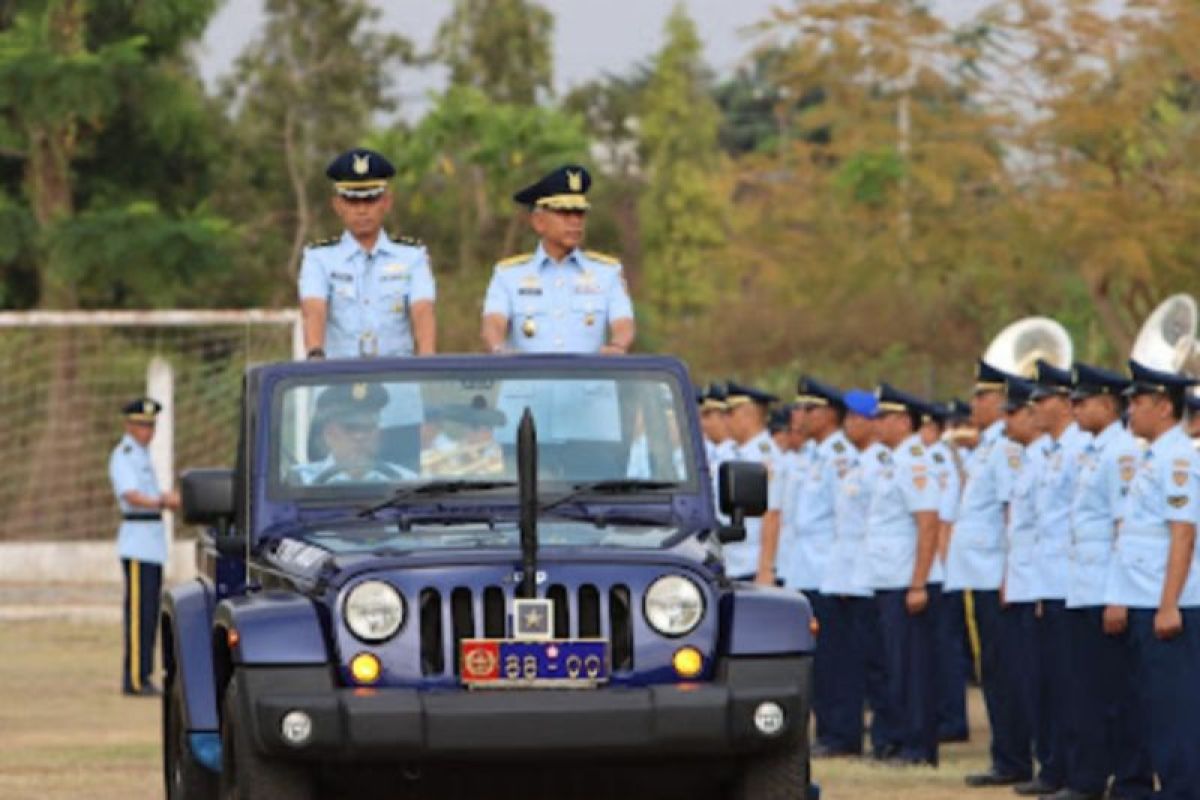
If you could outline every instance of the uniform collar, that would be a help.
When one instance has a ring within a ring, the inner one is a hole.
[[[581,251],[577,248],[566,255],[561,262],[557,262],[552,259],[545,250],[542,242],[539,242],[533,258],[533,263],[539,270],[548,265],[557,266],[573,266],[582,268],[582,262]]]
[[[131,445],[136,448],[141,449],[145,449],[131,434],[126,433],[122,436],[121,445]]]
[[[1093,447],[1097,450],[1101,450],[1118,437],[1125,431],[1120,419],[1116,419],[1105,428],[1094,436],[1092,443]]]
[[[1175,447],[1180,439],[1186,440],[1187,445],[1191,447],[1191,441],[1184,430],[1182,424],[1176,424],[1151,443],[1149,449],[1150,454],[1161,454]]]
[[[915,446],[923,450],[927,449],[921,440],[919,433],[915,432],[904,439],[894,450],[896,452]]]
[[[374,250],[369,253],[362,249],[358,242],[349,231],[344,230],[338,245],[342,250],[347,260],[360,253],[366,256],[377,256],[396,252],[396,245],[390,238],[385,230],[381,230],[375,244]]]
[[[842,444],[844,450],[848,443],[841,429],[837,429],[823,440],[818,447],[822,453],[827,453],[835,449],[835,445]]]
[[[1002,437],[1004,432],[1005,424],[1004,419],[999,419],[985,429],[981,437],[981,443],[985,443],[989,444],[993,443]]]

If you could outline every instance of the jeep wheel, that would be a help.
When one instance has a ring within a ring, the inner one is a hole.
[[[220,800],[316,800],[316,789],[313,778],[305,768],[265,757],[256,751],[249,728],[240,717],[237,674],[225,691],[221,728],[222,768],[220,779]]]
[[[742,770],[735,780],[729,800],[792,800],[809,797],[810,775],[806,737],[799,736],[780,748],[747,760],[743,765]]]
[[[217,775],[198,762],[191,751],[187,739],[187,731],[184,724],[184,703],[183,690],[177,675],[169,678],[163,694],[163,765],[167,800],[214,800],[217,796]]]

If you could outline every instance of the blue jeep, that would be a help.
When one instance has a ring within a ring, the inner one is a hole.
[[[460,797],[811,798],[807,739],[813,646],[810,607],[799,594],[733,582],[722,571],[721,544],[743,536],[742,520],[765,509],[766,473],[759,464],[723,464],[719,481],[710,479],[687,371],[667,357],[529,356],[441,357],[274,364],[251,368],[245,377],[236,468],[191,470],[181,480],[184,518],[207,529],[197,548],[199,578],[165,593],[162,620],[164,778],[169,798]],[[723,525],[715,513],[714,490],[731,523]]]

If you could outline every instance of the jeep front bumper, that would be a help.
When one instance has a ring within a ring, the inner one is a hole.
[[[453,758],[513,758],[525,754],[599,757],[627,755],[729,755],[767,750],[806,732],[811,690],[811,655],[724,659],[713,682],[635,687],[604,687],[593,690],[444,690],[339,688],[333,685],[329,667],[253,667],[238,670],[241,719],[249,721],[260,750],[274,757],[352,762],[403,762]],[[284,716],[299,710],[311,719],[311,734],[302,745],[289,744],[280,731]],[[783,727],[770,735],[759,732],[754,723],[755,710],[769,700],[784,710]]]

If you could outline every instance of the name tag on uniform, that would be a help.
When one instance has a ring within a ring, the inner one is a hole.
[[[353,275],[348,273],[335,272],[331,272],[329,276],[332,281],[349,282],[353,281]]]
[[[521,287],[517,290],[519,295],[534,296],[540,296],[544,293],[541,287]]]

